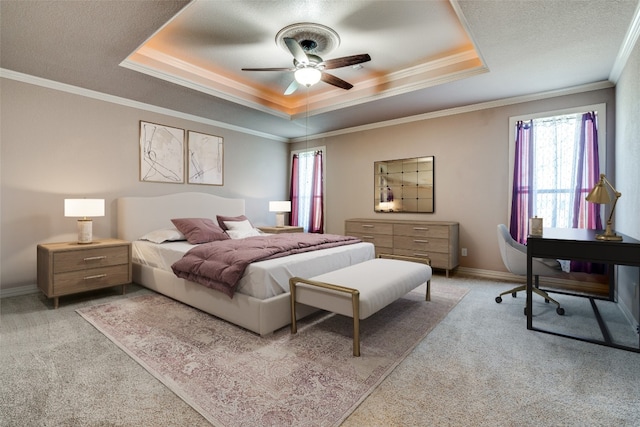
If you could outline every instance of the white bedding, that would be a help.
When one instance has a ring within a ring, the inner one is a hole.
[[[245,294],[263,300],[289,291],[288,279],[295,276],[304,277],[313,277],[326,272],[331,271],[374,258],[374,247],[369,243],[359,243],[322,250],[302,253],[280,258],[252,263],[247,268],[237,287],[237,293]],[[132,254],[133,262],[172,272],[171,265],[179,259],[190,249],[195,247],[185,241],[169,242],[158,244],[146,241],[134,241]]]

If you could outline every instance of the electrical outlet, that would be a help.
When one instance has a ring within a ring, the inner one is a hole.
[[[467,248],[462,248],[461,251],[461,255],[465,257],[467,256]]]

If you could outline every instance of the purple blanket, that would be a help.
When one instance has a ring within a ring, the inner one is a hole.
[[[235,289],[247,266],[253,262],[277,258],[293,254],[357,243],[359,239],[353,237],[327,234],[294,233],[251,237],[242,239],[218,241],[202,244],[190,250],[178,261],[171,266],[175,276],[221,291],[230,297],[235,293]]]

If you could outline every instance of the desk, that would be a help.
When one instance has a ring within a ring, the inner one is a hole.
[[[629,347],[616,344],[611,341],[592,298],[591,303],[603,335],[603,340],[598,340],[568,335],[533,327],[532,291],[533,287],[532,264],[532,258],[547,258],[588,261],[607,264],[612,273],[615,265],[640,266],[640,241],[619,233],[623,237],[623,241],[604,241],[596,240],[595,235],[603,231],[576,229],[545,229],[542,236],[529,236],[527,242],[527,300],[526,304],[527,324],[528,329],[618,348],[634,351],[640,353],[640,341],[637,347]],[[609,300],[614,300],[615,279],[611,273]]]

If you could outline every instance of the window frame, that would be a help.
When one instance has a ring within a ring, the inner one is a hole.
[[[289,193],[287,197],[290,197],[291,185],[291,177],[292,168],[293,156],[300,153],[304,152],[317,151],[322,151],[323,155],[322,160],[322,170],[323,182],[322,180],[323,187],[322,189],[324,197],[323,210],[322,214],[324,219],[325,228],[326,230],[326,211],[327,200],[326,195],[326,177],[327,153],[326,146],[321,146],[307,147],[300,149],[290,151],[289,172],[289,180],[288,178],[289,186]]]
[[[547,111],[516,116],[509,117],[508,163],[507,210],[507,226],[510,226],[509,222],[511,217],[514,164],[515,146],[515,126],[518,121],[525,121],[546,118],[571,114],[578,114],[591,111],[596,111],[598,119],[598,145],[599,165],[601,173],[606,173],[607,136],[606,127],[606,103],[598,103],[589,105],[567,108],[559,110]],[[601,205],[601,215],[604,217],[606,205]]]

